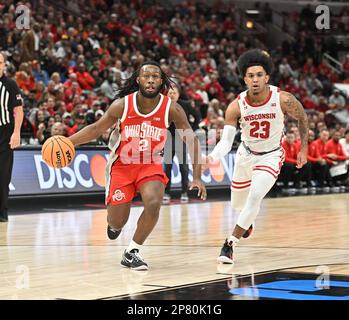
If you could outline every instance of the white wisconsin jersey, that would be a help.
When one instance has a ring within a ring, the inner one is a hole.
[[[241,130],[241,139],[253,152],[267,152],[278,148],[281,144],[284,128],[284,114],[281,108],[280,101],[280,88],[270,85],[269,86],[269,95],[265,102],[259,105],[251,105],[247,97],[247,90],[241,93],[238,97],[238,102],[241,114],[240,122]]]

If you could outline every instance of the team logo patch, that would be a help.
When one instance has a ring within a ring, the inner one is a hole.
[[[122,191],[118,189],[119,190],[115,190],[114,195],[113,193],[112,200],[115,201],[120,201],[124,199],[125,199],[125,195]]]
[[[271,103],[272,108],[273,107],[276,107],[276,103]]]

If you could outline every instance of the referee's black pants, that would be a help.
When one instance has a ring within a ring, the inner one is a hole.
[[[13,164],[13,150],[11,149],[7,149],[3,151],[0,151],[0,218],[7,219],[8,217],[8,204],[9,186],[11,179]]]

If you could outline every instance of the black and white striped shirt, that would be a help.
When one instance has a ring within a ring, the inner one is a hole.
[[[14,80],[3,75],[0,79],[0,149],[3,147],[8,145],[9,141],[14,129],[14,120],[13,109],[18,106],[22,106],[23,103],[20,91],[15,81]]]

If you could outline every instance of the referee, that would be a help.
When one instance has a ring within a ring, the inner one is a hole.
[[[23,119],[23,113],[22,98],[18,87],[15,81],[9,78],[4,75],[5,65],[5,58],[4,54],[0,53],[0,222],[8,222],[8,202],[9,186],[11,179],[13,163],[13,149],[20,145],[20,130]]]

